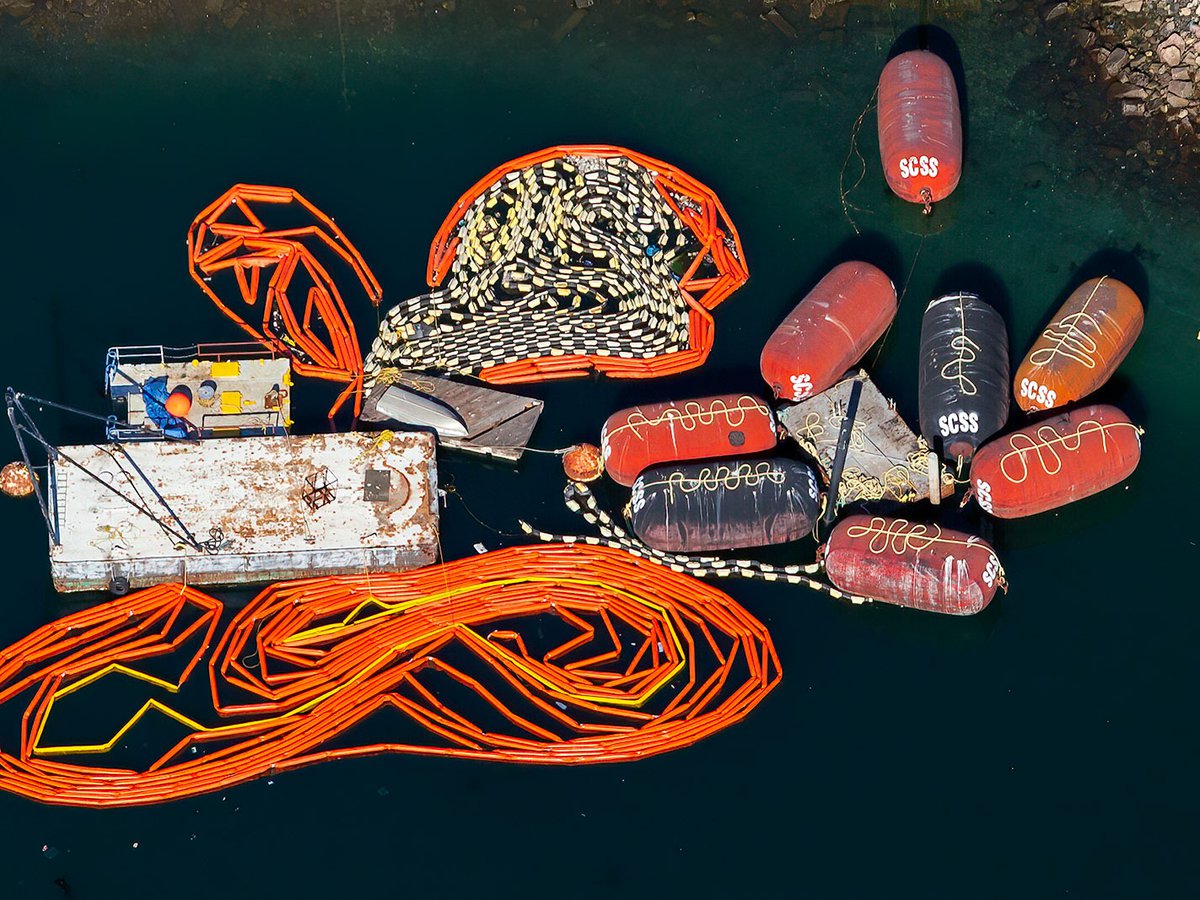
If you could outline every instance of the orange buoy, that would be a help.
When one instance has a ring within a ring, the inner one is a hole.
[[[590,482],[599,478],[604,473],[604,466],[600,448],[588,443],[582,443],[571,448],[563,455],[563,469],[569,480],[575,482]]]
[[[906,201],[925,204],[927,213],[931,204],[948,196],[958,184],[962,167],[962,126],[958,95],[953,75],[947,63],[930,51],[916,50],[898,55],[888,62],[881,75],[878,88],[878,128],[881,159],[887,183],[895,194]]]
[[[897,295],[894,285],[884,272],[867,262],[850,261],[839,264],[823,277],[775,330],[765,345],[760,358],[760,372],[777,398],[789,401],[799,401],[829,388],[862,358],[873,343],[881,337],[894,318],[897,308]]]
[[[181,385],[173,390],[167,398],[164,407],[169,414],[178,418],[186,417],[192,407],[192,392],[188,387]]]
[[[975,453],[970,476],[977,501],[985,511],[999,518],[1018,518],[1053,509],[1103,491],[1128,477],[1138,466],[1141,450],[1141,429],[1131,423],[1124,413],[1112,406],[1090,405],[1048,418],[991,441]]]
[[[31,495],[34,491],[34,484],[32,474],[24,462],[20,461],[7,463],[0,472],[0,491],[11,497],[23,497]]]
[[[1018,369],[1014,379],[1014,391],[1018,405],[1027,412],[1058,407],[1086,397],[1104,384],[1127,354],[1140,333],[1144,319],[1143,307],[1135,292],[1122,282],[1107,276],[1086,281],[1071,294],[1033,345]]]

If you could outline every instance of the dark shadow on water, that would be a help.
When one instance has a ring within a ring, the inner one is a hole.
[[[961,195],[958,189],[933,205],[932,214],[926,215],[920,205],[904,200],[885,188],[880,199],[881,208],[887,212],[895,226],[905,233],[922,237],[932,237],[952,229],[956,223]]]
[[[1151,406],[1141,388],[1127,375],[1118,368],[1117,372],[1096,392],[1083,400],[1082,403],[1099,403],[1114,405],[1127,415],[1131,421],[1144,427],[1148,427],[1152,421],[1163,421],[1153,418]],[[1169,414],[1169,410],[1160,407],[1155,411]]]
[[[1130,287],[1141,301],[1144,309],[1148,310],[1150,303],[1148,278],[1142,259],[1155,255],[1144,249],[1141,244],[1137,244],[1129,250],[1111,247],[1098,251],[1078,265],[1071,274],[1075,280],[1062,297],[1060,303],[1081,283],[1089,279],[1107,276],[1118,279]]]
[[[899,289],[906,273],[905,265],[900,251],[894,240],[880,232],[874,231],[864,231],[846,239],[820,264],[821,268],[811,283],[813,285],[839,263],[854,260],[866,262],[876,266],[889,276]]]
[[[1011,322],[1013,309],[1011,297],[1003,281],[995,269],[985,264],[973,262],[953,266],[940,274],[934,283],[933,296],[938,297],[953,293],[966,292],[977,294],[982,300],[998,312],[1007,324]],[[1012,348],[1010,339],[1010,358]]]
[[[989,606],[977,614],[969,616],[944,615],[899,607],[880,602],[853,608],[852,612],[856,615],[855,627],[900,646],[909,646],[961,650],[986,648],[1002,616],[1003,595],[998,593]]]
[[[735,365],[716,368],[709,363],[697,370],[664,379],[630,380],[612,383],[617,386],[613,400],[615,404],[609,409],[598,408],[595,415],[595,426],[597,437],[602,423],[613,412],[634,406],[699,398],[719,394],[745,392],[768,400],[770,391],[758,375],[757,354],[747,354]]]

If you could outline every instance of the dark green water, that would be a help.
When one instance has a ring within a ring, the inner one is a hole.
[[[1142,466],[1126,485],[1058,512],[997,526],[993,535],[1013,588],[980,617],[960,622],[887,607],[851,608],[799,589],[735,582],[722,586],[771,626],[786,677],[746,722],[692,748],[636,764],[567,770],[394,756],[332,764],[162,807],[102,812],[45,807],[0,794],[0,898],[61,898],[53,879],[67,878],[76,900],[317,897],[1179,897],[1196,895],[1195,643],[1200,623],[1191,578],[1197,555],[1195,454],[1200,311],[1192,268],[1200,234],[1193,208],[1150,174],[1118,178],[1093,163],[1086,135],[1074,136],[1022,87],[1045,44],[983,16],[947,23],[963,60],[969,128],[965,179],[928,227],[884,192],[870,117],[860,139],[869,172],[854,195],[861,238],[842,215],[837,183],[852,128],[894,40],[916,22],[908,13],[853,10],[843,46],[807,32],[793,45],[755,21],[731,28],[659,27],[638,8],[598,8],[560,44],[550,37],[559,20],[525,31],[497,5],[460,3],[457,15],[384,37],[347,34],[344,76],[337,36],[200,35],[144,46],[29,46],[13,26],[0,27],[0,169],[5,175],[0,236],[6,327],[0,333],[0,382],[97,410],[104,350],[112,344],[234,340],[237,334],[187,279],[184,237],[193,215],[234,181],[290,184],[337,217],[395,300],[421,291],[428,243],[452,201],[494,164],[552,143],[610,142],[673,161],[717,190],[741,231],[752,280],[717,312],[718,345],[704,370],[650,385],[575,382],[536,389],[548,404],[534,442],[543,448],[596,439],[603,417],[628,402],[719,390],[758,390],[757,353],[779,319],[832,263],[860,253],[882,264],[907,293],[874,375],[914,419],[916,343],[923,304],[943,289],[978,289],[1008,317],[1014,354],[1023,353],[1046,317],[1081,279],[1106,270],[1131,281],[1147,305],[1146,331],[1100,399],[1120,405],[1147,428]],[[508,530],[519,515],[559,532],[582,527],[560,505],[561,476],[552,457],[529,458],[515,471],[450,456],[442,466],[480,518]],[[8,644],[67,609],[49,585],[45,538],[32,505],[7,502],[0,516],[8,563],[0,644]],[[453,502],[443,515],[446,556],[504,543]],[[306,427],[316,428],[333,393],[306,384]],[[64,422],[51,430],[70,440],[94,439],[86,427]],[[359,309],[360,334],[373,332],[374,312]]]

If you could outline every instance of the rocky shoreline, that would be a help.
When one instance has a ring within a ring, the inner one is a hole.
[[[1198,152],[1197,135],[1200,124],[1200,0],[1092,0],[1069,2],[1058,0],[1042,8],[1041,23],[1046,30],[1073,43],[1072,68],[1081,79],[1105,94],[1107,116],[1122,119],[1135,139],[1131,155],[1152,168],[1185,164]]]

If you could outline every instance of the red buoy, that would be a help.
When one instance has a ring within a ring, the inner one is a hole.
[[[1117,408],[1105,405],[1090,405],[1041,421],[989,442],[976,453],[972,464],[971,479],[977,500],[984,510],[1000,518],[1014,518],[1036,514],[1092,495],[1120,482],[1135,470],[1140,459],[1141,431]]]
[[[989,604],[998,587],[1005,586],[1003,569],[992,547],[980,538],[932,524],[923,524],[880,516],[854,515],[843,520],[836,525],[824,550],[824,565],[829,579],[837,588],[848,593],[914,609],[957,615],[977,614]]]
[[[602,429],[601,444],[604,467],[615,482],[630,487],[642,471],[660,463],[703,459],[764,452],[776,447],[776,421],[770,407],[760,398],[743,394],[728,394],[691,400],[645,405],[619,411],[608,418]]]
[[[899,55],[887,62],[881,75],[878,88],[878,125],[881,160],[888,185],[896,195],[907,201],[929,205],[946,197],[956,188],[962,170],[962,127],[958,96],[952,72],[946,62],[931,52],[916,49]]]
[[[897,295],[893,283],[881,270],[866,262],[850,261],[838,265],[825,275],[778,327],[768,340],[761,354],[760,371],[778,399],[799,401],[829,388],[863,357],[872,344],[881,337],[897,311]]]

